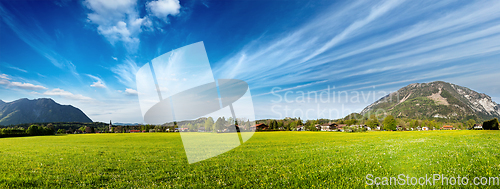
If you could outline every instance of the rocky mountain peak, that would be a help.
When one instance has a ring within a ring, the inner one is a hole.
[[[500,106],[496,103],[492,101],[491,97],[483,93],[479,93],[468,88],[461,86],[441,81],[435,81],[428,83],[414,83],[402,88],[395,92],[382,98],[365,108],[361,113],[363,114],[372,113],[376,111],[383,112],[397,116],[404,116],[414,118],[435,118],[458,119],[465,119],[471,117],[483,118],[500,117]]]

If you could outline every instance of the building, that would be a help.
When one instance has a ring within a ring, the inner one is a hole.
[[[198,132],[205,132],[205,127],[199,127],[198,130]]]
[[[362,127],[364,128],[368,131],[371,131],[371,128],[369,126],[365,125]]]
[[[252,131],[253,129],[253,131],[260,130],[268,130],[269,128],[270,127],[264,124],[257,124],[255,125],[254,125],[250,127]]]
[[[453,126],[447,125],[446,125],[442,127],[441,130],[454,130]]]
[[[430,129],[427,127],[422,127],[422,131],[428,131]]]
[[[111,119],[108,127],[109,128],[109,132],[113,132],[113,129]]]
[[[301,125],[300,125],[296,127],[297,131],[305,131],[305,127]]]
[[[473,127],[474,130],[483,130],[483,129],[482,125],[475,124]]]
[[[336,130],[338,125],[334,123],[325,123],[320,126],[321,127],[321,131],[332,131]]]
[[[345,130],[343,128],[347,126],[346,124],[340,124],[342,125],[337,125],[336,127],[336,131],[340,131],[342,132]]]
[[[315,126],[316,130],[319,130],[317,131],[321,130],[321,125],[320,124],[316,124]]]

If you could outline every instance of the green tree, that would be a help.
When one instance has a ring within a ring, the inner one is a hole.
[[[215,130],[218,131],[222,131],[224,129],[225,125],[225,118],[223,117],[221,118],[220,116],[215,123]]]
[[[205,121],[204,125],[205,129],[210,130],[207,128],[213,128],[214,122],[213,118],[212,117],[208,117]],[[210,129],[214,131],[216,130],[214,129]]]
[[[379,121],[378,120],[374,114],[373,113],[367,121],[366,120],[366,125],[369,127],[373,129],[377,129],[375,128],[380,125]]]
[[[40,132],[37,125],[31,125],[26,131],[27,134],[35,136],[35,135],[39,135]]]
[[[476,121],[472,119],[469,119],[466,123],[467,128],[473,128],[473,127],[476,123]]]
[[[488,130],[499,130],[499,122],[497,118],[494,118],[494,119],[486,121],[483,124],[483,129]]]
[[[295,122],[291,122],[289,125],[290,128],[292,129],[296,129],[297,127],[297,123]]]
[[[396,130],[396,121],[392,115],[389,115],[384,119],[383,124],[383,128],[386,130]]]
[[[63,129],[58,129],[57,133],[60,134],[64,134],[66,131]]]
[[[283,122],[283,125],[286,131],[287,130],[288,131],[293,130],[293,129],[289,123],[287,123]]]

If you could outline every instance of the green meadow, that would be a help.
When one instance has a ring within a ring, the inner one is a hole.
[[[467,176],[469,180],[467,187],[477,187],[471,185],[473,177],[497,177],[500,173],[500,131],[433,131],[415,132],[378,132],[356,133],[324,132],[258,132],[250,139],[242,145],[218,156],[188,165],[181,138],[179,133],[136,133],[114,134],[84,134],[7,138],[0,138],[0,188],[133,188],[218,188],[222,187],[241,188],[254,188],[258,187],[273,188],[371,188],[376,186],[366,185],[366,175],[371,174],[377,177],[397,177],[400,173],[412,177],[425,177],[425,175],[440,174],[447,176]],[[451,187],[437,182],[432,188]],[[479,186],[482,187],[497,188],[500,186]]]

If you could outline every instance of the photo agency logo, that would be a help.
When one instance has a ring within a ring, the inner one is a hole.
[[[254,130],[251,126],[255,125],[255,118],[252,100],[248,84],[242,80],[232,79],[219,79],[215,80],[208,59],[203,42],[198,42],[169,52],[157,57],[139,69],[136,75],[136,81],[141,111],[145,122],[149,124],[160,125],[173,125],[176,121],[181,136],[188,162],[193,163],[213,157],[228,151],[242,144],[253,136]]]

